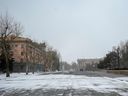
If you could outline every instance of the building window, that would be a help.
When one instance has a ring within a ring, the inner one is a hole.
[[[21,52],[21,56],[25,55],[23,54],[25,53]]]
[[[25,45],[21,44],[21,48],[24,48],[24,46]]]
[[[15,47],[18,47],[17,43],[16,45],[15,43]]]
[[[13,47],[13,44],[11,44],[11,47]]]
[[[10,52],[10,56],[13,56],[13,52],[11,50]]]
[[[23,59],[21,58],[20,62],[23,62]]]

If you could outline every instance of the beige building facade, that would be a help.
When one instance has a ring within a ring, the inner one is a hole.
[[[16,71],[26,71],[26,67],[28,64],[28,67],[29,71],[38,69],[39,68],[39,70],[43,70],[44,58],[44,49],[45,49],[43,45],[36,42],[33,42],[31,39],[22,37],[17,37],[11,41],[9,41],[10,43],[11,54],[14,59],[14,66],[13,70]],[[38,68],[36,68],[37,66]]]
[[[100,61],[102,59],[79,59],[77,60],[78,66],[79,71],[90,71],[97,70],[97,65]]]

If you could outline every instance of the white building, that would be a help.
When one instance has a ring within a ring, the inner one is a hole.
[[[102,59],[78,59],[77,61],[78,63],[79,71],[86,71],[97,70],[97,65],[100,61]]]

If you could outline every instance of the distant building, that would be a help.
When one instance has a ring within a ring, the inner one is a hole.
[[[30,39],[22,37],[16,37],[14,40],[10,41],[11,49],[11,54],[14,59],[15,63],[13,65],[13,71],[14,71],[24,72],[26,69],[26,64],[28,64],[28,67],[29,71],[36,70],[34,71],[39,71],[43,70],[43,55],[44,55],[43,51],[43,47],[42,45],[37,43],[38,42],[34,42]]]
[[[77,61],[78,63],[79,71],[90,71],[97,70],[97,65],[100,61],[102,59],[78,59]]]

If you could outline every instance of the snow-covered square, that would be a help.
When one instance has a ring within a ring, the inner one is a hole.
[[[108,78],[110,77],[90,77],[83,75],[76,75],[66,74],[68,75],[60,74],[52,74],[42,75],[38,73],[34,74],[25,75],[25,73],[13,73],[10,78],[5,77],[5,74],[0,75],[0,95],[3,96],[9,96],[6,94],[13,94],[12,96],[17,93],[21,92],[25,92],[27,94],[29,93],[28,90],[35,93],[34,91],[37,90],[36,92],[38,92],[40,90],[44,91],[51,90],[50,92],[54,91],[54,93],[49,93],[50,95],[55,94],[56,90],[59,90],[59,93],[57,93],[57,96],[79,96],[78,94],[78,93],[83,92],[86,92],[84,93],[80,93],[84,95],[80,95],[80,96],[84,96],[86,94],[86,96],[90,96],[89,93],[92,96],[98,96],[99,93],[104,94],[103,96],[106,96],[106,94],[111,94],[108,96],[128,96],[128,90],[127,92],[128,86],[128,77]],[[64,95],[65,90],[69,90],[68,95]],[[92,95],[95,93],[96,91],[96,95]],[[92,94],[88,92],[90,92],[94,93]],[[29,96],[31,96],[30,93]],[[24,95],[19,95],[22,96]],[[78,92],[76,93],[74,92]],[[35,96],[34,94],[33,96]],[[36,96],[38,96],[37,94]],[[48,96],[47,94],[46,96]],[[114,94],[116,95],[113,95]]]

